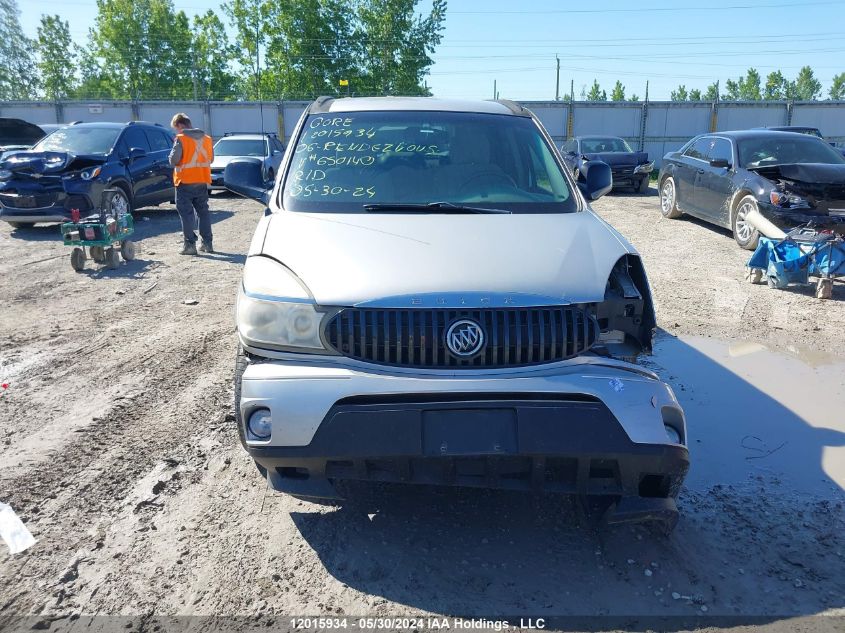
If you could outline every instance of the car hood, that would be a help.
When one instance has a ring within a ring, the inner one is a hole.
[[[307,286],[318,304],[339,306],[375,304],[387,307],[464,305],[473,306],[495,305],[506,296],[516,305],[546,305],[603,301],[609,273],[621,256],[635,251],[608,225],[590,211],[566,214],[506,215],[312,214],[280,211],[269,218],[261,252],[287,265]]]
[[[106,156],[79,156],[66,152],[46,151],[42,152],[32,151],[21,151],[7,155],[0,163],[0,167],[15,172],[50,175],[67,171],[72,171],[95,165],[103,164],[106,160]]]
[[[617,166],[628,166],[644,164],[648,162],[648,154],[645,152],[604,152],[602,153],[590,153],[583,155],[589,160],[597,160],[606,163],[612,167]]]
[[[20,119],[4,118],[0,118],[0,145],[5,146],[17,146],[30,147],[46,135],[44,130],[38,126]]]
[[[239,156],[215,156],[212,162],[211,167],[213,169],[220,169],[224,168],[233,160],[237,158],[243,158]]]

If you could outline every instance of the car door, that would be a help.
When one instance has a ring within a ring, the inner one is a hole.
[[[155,175],[154,160],[150,154],[151,148],[142,127],[129,125],[124,131],[119,142],[119,157],[126,167],[132,187],[133,199],[133,206],[138,207],[144,204],[152,204],[155,198],[151,195],[154,190]],[[133,157],[131,156],[132,150],[143,150],[143,154]]]
[[[684,150],[679,159],[674,171],[676,190],[676,200],[679,207],[684,211],[699,212],[695,199],[695,184],[698,170],[708,163],[706,158],[709,147],[710,137],[704,136],[696,139]]]
[[[162,202],[172,200],[174,196],[174,189],[172,175],[173,170],[169,163],[169,156],[173,143],[171,137],[163,129],[148,128],[144,130],[150,146],[150,155],[153,160],[153,171],[151,185],[151,202]]]
[[[707,152],[708,162],[698,168],[694,196],[696,206],[703,217],[728,228],[730,221],[728,207],[728,203],[732,190],[733,165],[735,164],[731,142],[727,138],[710,137]],[[719,167],[711,165],[710,161],[720,159],[726,161],[730,167]]]

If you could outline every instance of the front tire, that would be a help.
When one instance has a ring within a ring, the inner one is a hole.
[[[677,207],[677,193],[675,183],[673,177],[669,176],[662,183],[660,189],[661,215],[668,219],[677,219],[683,214]]]
[[[127,194],[123,189],[118,187],[110,194],[106,200],[106,207],[108,211],[116,216],[123,215],[127,213],[131,213],[133,210]]]
[[[758,210],[757,202],[753,196],[747,195],[741,199],[732,218],[732,229],[734,238],[738,245],[744,249],[749,250],[755,250],[758,244],[760,235],[759,231],[746,221],[747,214]]]

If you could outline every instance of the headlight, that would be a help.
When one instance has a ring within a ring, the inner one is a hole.
[[[645,173],[649,173],[653,171],[654,165],[653,161],[635,167],[634,172],[636,174]]]
[[[95,168],[83,171],[82,171],[80,175],[83,180],[90,180],[98,176],[101,172],[102,168],[100,167],[95,167]]]
[[[244,270],[243,285],[238,297],[236,318],[239,332],[245,341],[260,347],[280,348],[303,352],[325,352],[320,336],[320,326],[324,313],[317,311],[312,298],[304,287],[284,266],[266,257],[255,256],[247,259]]]
[[[806,207],[810,205],[807,200],[799,196],[785,192],[776,190],[770,191],[770,200],[773,205],[786,208],[793,207]]]
[[[10,170],[2,169],[4,170],[0,170],[0,180],[7,180],[11,178],[13,174]]]

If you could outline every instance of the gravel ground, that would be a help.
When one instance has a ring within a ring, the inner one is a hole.
[[[680,497],[682,520],[669,539],[640,526],[597,530],[565,499],[535,499],[498,492],[389,488],[344,508],[325,508],[268,492],[237,440],[233,426],[231,380],[235,348],[233,301],[245,252],[262,208],[248,201],[215,195],[212,205],[217,256],[179,257],[178,219],[170,206],[138,213],[139,259],[110,272],[94,266],[75,274],[53,226],[14,232],[0,222],[0,379],[9,386],[0,393],[0,501],[11,504],[39,541],[32,549],[13,557],[0,545],[0,627],[96,630],[83,615],[126,616],[126,627],[152,631],[152,621],[165,616],[244,616],[237,626],[288,626],[290,615],[382,616],[408,614],[483,616],[618,615],[626,628],[652,616],[669,617],[662,628],[683,628],[678,617],[702,616],[696,627],[727,627],[717,616],[738,617],[731,625],[765,625],[772,630],[795,630],[794,618],[822,613],[845,615],[845,518],[840,487],[829,485],[825,494],[801,494],[786,487],[777,472],[761,471],[741,485],[718,483],[686,489]],[[595,208],[641,250],[654,288],[660,327],[670,333],[760,343],[774,348],[830,351],[831,341],[842,341],[845,289],[838,285],[832,301],[820,302],[804,291],[776,291],[741,280],[746,254],[723,231],[694,221],[661,219],[656,196],[613,195],[599,201]],[[801,630],[827,630],[843,619],[800,620]],[[213,629],[212,619],[190,620],[194,630]],[[611,620],[593,620],[589,627],[609,628]],[[117,626],[118,620],[101,619],[104,631]]]

